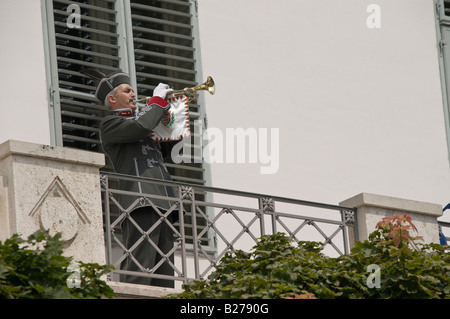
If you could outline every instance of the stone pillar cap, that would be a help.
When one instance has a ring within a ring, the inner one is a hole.
[[[55,160],[72,163],[82,164],[102,168],[105,164],[105,158],[104,154],[80,150],[61,147],[37,144],[14,140],[8,140],[0,144],[0,160],[5,157],[11,155],[32,156],[30,157],[44,158],[50,160]]]
[[[442,205],[431,203],[412,200],[368,193],[361,193],[338,204],[342,206],[358,208],[363,206],[378,207],[392,210],[403,211],[406,213],[410,212],[434,216],[442,216]]]

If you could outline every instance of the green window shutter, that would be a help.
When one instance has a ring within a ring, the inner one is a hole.
[[[47,20],[53,24],[48,26],[49,32],[50,56],[55,58],[51,61],[52,87],[54,95],[54,115],[55,122],[53,129],[56,140],[54,144],[75,148],[99,152],[101,151],[99,132],[99,122],[106,113],[104,106],[98,104],[94,96],[96,85],[93,80],[83,75],[79,71],[84,68],[95,68],[107,74],[121,69],[119,51],[119,35],[117,31],[117,13],[114,0],[89,1],[82,1],[78,2],[61,0],[54,0],[51,4],[47,2]],[[72,13],[66,9],[72,4],[76,4],[80,10],[81,16],[79,28],[69,28],[67,20]]]
[[[139,97],[151,96],[153,90],[160,82],[167,83],[176,90],[194,86],[203,81],[197,77],[193,29],[193,17],[191,3],[186,0],[161,0],[157,1],[137,0],[130,0],[131,16],[137,88],[137,93]],[[186,182],[200,184],[205,184],[203,163],[195,163],[193,158],[179,164],[167,163],[168,168],[175,181]],[[200,106],[196,102],[189,104],[190,114],[191,131],[197,139],[197,129],[193,124],[201,117]],[[192,157],[197,152],[191,151]]]
[[[167,83],[174,88],[182,88],[196,85],[195,76],[195,66],[192,30],[190,3],[186,1],[154,1],[154,5],[146,4],[152,2],[131,0],[131,13],[138,93],[141,96],[149,96],[157,84],[161,82]]]

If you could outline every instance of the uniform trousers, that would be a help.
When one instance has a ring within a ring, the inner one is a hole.
[[[163,258],[152,245],[146,236],[143,241],[130,252],[136,258],[143,268],[151,269],[163,259]],[[148,236],[158,247],[165,255],[174,247],[173,231],[163,219],[160,223]],[[138,224],[142,231],[146,232],[160,219],[160,215],[151,207],[142,207],[131,212],[131,218]],[[174,288],[174,281],[160,278],[151,278],[140,276],[124,275],[120,275],[120,281],[124,282]],[[142,232],[127,218],[122,225],[123,237],[124,245],[129,249],[143,236]],[[141,272],[139,267],[129,255],[127,258],[122,261],[121,266],[122,270],[136,271]],[[173,276],[175,272],[167,260],[154,271],[155,274],[169,275]],[[174,253],[168,258],[173,264],[174,260]],[[165,211],[160,210],[162,214]]]

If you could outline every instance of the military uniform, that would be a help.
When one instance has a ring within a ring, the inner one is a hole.
[[[162,143],[156,142],[149,137],[150,132],[156,127],[162,117],[168,109],[169,105],[167,101],[157,97],[153,97],[140,113],[134,116],[129,109],[115,111],[115,114],[106,116],[102,121],[100,127],[102,144],[104,151],[113,165],[115,172],[128,175],[166,180],[172,180],[164,163],[164,158],[169,156],[172,144],[166,142]],[[151,183],[145,183],[130,181],[120,181],[120,189],[139,193],[173,197],[174,192],[172,187],[166,187]],[[126,211],[133,203],[138,206],[131,207],[149,206],[149,202],[141,201],[135,204],[136,196],[122,196],[120,198],[120,203]],[[166,200],[158,199],[150,199],[156,207],[168,210],[174,203]]]
[[[115,171],[121,174],[165,180],[172,180],[164,163],[164,157],[170,155],[171,143],[159,143],[151,139],[149,135],[158,124],[170,106],[166,100],[158,96],[154,96],[138,114],[133,114],[131,109],[116,110],[110,115],[104,117],[100,125],[100,132],[103,150],[110,160]],[[124,246],[131,251],[121,265],[121,270],[141,271],[140,267],[133,261],[132,255],[144,269],[150,270],[163,258],[149,241],[150,239],[166,255],[174,246],[173,232],[167,222],[172,223],[178,219],[178,210],[171,213],[167,221],[162,220],[149,201],[163,214],[175,203],[168,200],[151,198],[147,195],[155,195],[173,197],[176,192],[171,187],[145,182],[127,181],[121,180],[119,186],[121,190],[144,194],[140,196],[119,195],[119,202],[123,209],[130,213],[130,217],[133,221],[126,217],[122,224]],[[96,95],[99,100],[104,101],[111,90],[123,83],[129,84],[129,77],[125,74],[121,73],[104,79],[100,82]],[[166,280],[137,276],[121,275],[121,280],[125,282],[169,287],[173,287],[173,280]],[[173,276],[174,271],[167,260],[152,273]],[[157,226],[147,237],[145,233],[158,222]],[[134,244],[143,237],[145,238],[138,246]],[[168,259],[173,263],[173,253]]]

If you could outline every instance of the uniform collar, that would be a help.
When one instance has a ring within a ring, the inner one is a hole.
[[[119,109],[113,110],[113,114],[116,115],[124,117],[131,117],[135,115],[131,109],[129,108],[122,108],[124,109]]]

